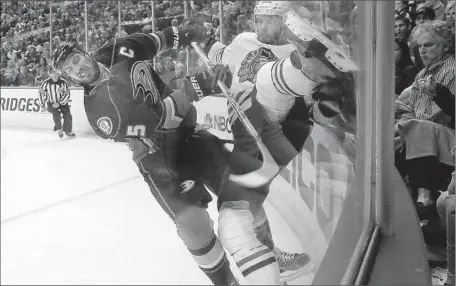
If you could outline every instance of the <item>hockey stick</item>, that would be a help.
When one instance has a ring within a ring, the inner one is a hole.
[[[217,85],[221,90],[223,94],[232,106],[235,112],[238,114],[239,118],[246,128],[249,133],[255,140],[263,158],[262,166],[258,170],[242,175],[235,175],[231,174],[230,178],[232,181],[249,188],[257,188],[269,183],[279,172],[279,167],[261,139],[258,133],[253,126],[250,121],[237,103],[224,83],[218,80]],[[197,43],[193,42],[191,45],[202,60],[207,68],[211,76],[214,76],[209,58],[205,54]]]

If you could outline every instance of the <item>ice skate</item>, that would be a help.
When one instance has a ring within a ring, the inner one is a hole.
[[[65,132],[65,135],[71,138],[75,138],[75,133],[73,132]]]
[[[313,265],[310,260],[310,257],[305,253],[288,253],[283,251],[276,247],[275,246],[274,253],[279,267],[280,273],[280,280],[282,284],[300,277],[308,273],[313,269]]]

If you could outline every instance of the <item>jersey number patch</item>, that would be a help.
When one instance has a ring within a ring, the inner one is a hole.
[[[134,64],[132,68],[131,75],[131,79],[133,94],[134,99],[139,101],[143,103],[154,105],[160,100],[160,96],[159,91],[155,84],[152,73],[150,65],[142,61],[139,61]]]
[[[134,51],[124,46],[121,46],[119,50],[119,54],[129,58],[134,58]]]
[[[273,61],[278,60],[278,59],[270,49],[264,48],[262,47],[258,49],[248,53],[243,61],[242,60],[241,66],[238,72],[239,80],[240,83],[248,81],[255,83],[256,79],[256,75],[259,70],[265,63]]]
[[[146,126],[144,125],[129,125],[128,127],[127,125],[126,137],[141,138],[147,137],[146,136]]]

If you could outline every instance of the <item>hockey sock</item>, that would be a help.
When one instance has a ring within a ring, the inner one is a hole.
[[[215,285],[233,285],[233,281],[236,281],[233,274],[230,269],[226,253],[213,229],[213,223],[205,209],[197,207],[190,207],[177,215],[174,219],[177,229],[178,234],[187,247],[193,258],[201,269]]]
[[[224,247],[229,251],[244,277],[250,285],[278,285],[280,281],[280,275],[278,266],[273,251],[264,245],[258,240],[254,230],[254,219],[249,207],[249,203],[245,201],[233,201],[231,202],[223,202],[220,208],[219,215],[219,235]]]
[[[260,210],[258,213],[255,217],[254,222],[254,227],[255,233],[257,238],[260,242],[271,250],[275,249],[274,248],[274,243],[268,219],[267,218],[263,207],[262,206]]]
[[[232,283],[236,281],[235,277],[231,271],[230,264],[228,260],[225,252],[219,240],[214,234],[212,239],[210,243],[206,246],[198,250],[190,250],[193,257],[201,269],[215,285],[232,285]]]

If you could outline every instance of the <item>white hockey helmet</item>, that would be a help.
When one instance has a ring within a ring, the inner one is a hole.
[[[259,1],[257,5],[255,6],[254,11],[254,17],[257,16],[261,15],[272,16],[278,16],[285,17],[287,12],[288,12],[290,6],[290,2],[286,1]]]
[[[254,30],[258,37],[259,31],[257,23],[257,16],[270,16],[277,17],[281,23],[277,23],[281,26],[285,20],[286,15],[290,8],[291,3],[287,1],[259,1],[255,7],[254,10],[253,20],[254,24]]]

